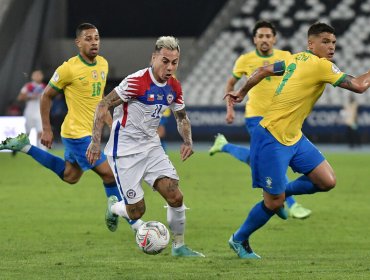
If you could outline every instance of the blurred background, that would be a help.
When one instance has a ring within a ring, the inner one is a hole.
[[[105,92],[109,93],[126,75],[148,66],[156,38],[163,35],[171,35],[179,38],[181,47],[181,60],[177,75],[182,84],[188,113],[192,124],[194,141],[212,142],[216,132],[222,132],[229,140],[243,142],[250,140],[244,128],[244,103],[238,107],[234,125],[226,125],[223,98],[226,81],[231,75],[234,62],[240,54],[254,50],[251,31],[256,21],[262,19],[271,21],[276,25],[278,32],[276,48],[297,52],[305,50],[308,25],[318,21],[329,23],[336,29],[337,41],[335,63],[343,71],[355,76],[370,70],[370,0],[225,0],[144,0],[130,1],[108,0],[104,1],[86,0],[0,0],[0,90],[0,116],[22,116],[23,105],[17,99],[20,89],[30,78],[30,73],[36,68],[44,71],[44,83],[48,82],[54,71],[64,61],[78,53],[74,43],[76,25],[87,21],[97,26],[102,40],[100,54],[109,61],[108,83]],[[329,85],[304,125],[303,131],[313,142],[326,143],[348,143],[343,113],[343,109],[352,95],[359,105],[356,130],[360,144],[370,143],[370,91],[360,96]],[[167,125],[167,141],[180,141],[174,120],[170,119]],[[55,116],[54,126],[57,131],[66,110],[61,101],[52,112]],[[7,119],[0,123],[3,129],[8,123]]]

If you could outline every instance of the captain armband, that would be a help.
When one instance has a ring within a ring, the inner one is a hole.
[[[285,62],[283,61],[278,61],[273,64],[273,73],[277,76],[282,76],[285,72]]]

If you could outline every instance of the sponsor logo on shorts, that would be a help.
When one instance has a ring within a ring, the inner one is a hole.
[[[266,177],[266,187],[268,188],[272,188],[272,178],[270,177]]]
[[[136,196],[136,192],[134,190],[130,189],[126,192],[126,196],[129,198],[134,198]]]

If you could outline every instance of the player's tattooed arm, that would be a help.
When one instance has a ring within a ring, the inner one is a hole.
[[[120,98],[117,93],[113,90],[105,97],[99,102],[95,111],[93,127],[92,136],[91,142],[86,152],[86,156],[90,164],[94,164],[100,157],[100,146],[103,126],[107,119],[107,114],[109,114],[109,108],[116,106],[122,103]]]
[[[183,110],[175,111],[174,114],[177,124],[177,128],[179,133],[183,139],[184,143],[181,146],[180,150],[181,158],[183,161],[185,160],[193,154],[193,146],[192,137],[191,126],[190,121],[184,108]]]
[[[192,141],[191,126],[190,121],[186,113],[185,109],[183,109],[175,112],[174,111],[174,115],[177,123],[177,128],[179,133],[183,139],[184,140],[184,144],[192,146]]]
[[[108,113],[109,108],[116,106],[122,103],[121,101],[122,101],[114,89],[109,94],[102,99],[98,104],[95,112],[93,128],[92,137],[92,142],[95,142],[100,144],[101,139],[102,129]]]
[[[362,93],[366,91],[370,86],[370,71],[368,71],[368,72],[358,77],[354,77],[350,75],[347,74],[344,78],[339,84],[338,86],[342,88],[344,88],[357,93]]]
[[[346,75],[344,79],[343,79],[339,85],[339,87],[344,88],[350,90],[354,89],[353,88],[352,79],[353,81],[354,77],[350,75]]]
[[[107,111],[104,122],[105,122],[105,123],[109,128],[111,131],[113,121],[112,116],[110,112],[111,111]]]

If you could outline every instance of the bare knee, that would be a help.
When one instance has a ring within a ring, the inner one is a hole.
[[[70,184],[76,184],[79,180],[80,179],[82,174],[80,175],[81,174],[69,173],[64,173],[63,181]]]
[[[331,190],[332,189],[336,186],[336,180],[335,176],[331,176],[330,178],[326,178],[324,181],[317,185],[317,187],[321,189],[321,190],[326,192]]]
[[[334,171],[328,162],[325,160],[311,172],[308,175],[309,178],[314,185],[322,191],[329,191],[335,187],[336,185],[336,177]]]
[[[285,196],[284,194],[276,195],[272,195],[264,191],[263,195],[264,197],[264,203],[266,207],[270,210],[275,212],[282,207],[283,207],[284,203]]]
[[[66,164],[62,180],[67,183],[72,184],[76,184],[79,180],[81,177],[83,173],[83,170],[76,164],[71,164],[71,163],[67,161]]]
[[[177,194],[173,196],[167,198],[166,200],[169,206],[174,207],[178,207],[182,206],[183,202],[183,195],[180,190],[179,190]]]
[[[143,199],[138,202],[134,204],[132,204],[126,205],[126,207],[127,213],[130,219],[135,220],[140,219],[144,214],[146,210],[146,207],[144,199]]]
[[[77,183],[79,180],[79,178],[75,179],[76,178],[63,178],[63,181],[67,183],[72,185]]]

